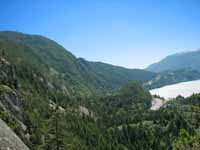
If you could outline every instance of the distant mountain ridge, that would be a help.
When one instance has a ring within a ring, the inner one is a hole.
[[[157,74],[157,75],[154,79],[147,81],[149,82],[143,83],[143,87],[148,88],[146,89],[151,89],[158,88],[163,86],[177,83],[182,82],[196,80],[200,79],[200,72],[195,70],[187,69],[179,69],[181,70],[176,70],[172,71],[172,70],[163,71]]]
[[[146,69],[146,70],[156,72],[160,72],[168,70],[173,70],[187,69],[191,69],[195,70],[200,71],[200,50],[195,50],[197,51],[193,51],[181,53],[170,55],[166,57],[160,61],[156,63],[149,65]]]

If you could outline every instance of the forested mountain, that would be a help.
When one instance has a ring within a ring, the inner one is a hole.
[[[200,95],[194,95],[188,98],[178,97],[173,101],[168,103],[159,110],[155,111],[150,110],[152,98],[149,92],[142,87],[141,84],[154,79],[158,74],[146,71],[138,70],[131,70],[102,63],[96,62],[89,62],[83,59],[78,59],[69,52],[54,42],[41,36],[29,35],[12,32],[0,32],[0,118],[6,122],[8,126],[12,129],[31,150],[135,150],[157,150],[166,149],[170,150],[189,149],[198,150],[200,147],[199,143],[200,115]]]
[[[189,52],[174,54],[175,55],[170,55],[165,58],[159,62],[158,62],[147,67],[146,70],[155,72],[159,72],[168,70],[172,70],[189,69],[187,68],[195,70],[200,71],[200,50],[196,50],[198,51],[193,51]]]
[[[124,85],[133,80],[137,80],[143,82],[148,80],[154,77],[155,73],[137,69],[128,69],[107,64],[98,62],[90,62],[83,59],[78,59],[68,51],[64,48],[55,42],[51,40],[41,36],[35,35],[29,35],[21,33],[15,32],[0,32],[0,44],[1,50],[5,51],[7,56],[8,60],[17,66],[18,65],[29,66],[33,67],[36,71],[40,73],[51,82],[56,79],[57,88],[64,90],[70,94],[75,93],[81,95],[90,95],[93,93],[102,93],[102,91],[110,91],[114,89],[117,89]]]
[[[172,71],[172,70],[163,71],[157,74],[156,77],[155,77],[147,82],[143,83],[143,87],[145,87],[147,89],[151,89],[158,88],[163,86],[177,83],[182,82],[195,80],[199,80],[200,78],[200,72],[195,70],[189,69],[179,69],[181,70],[176,70]]]

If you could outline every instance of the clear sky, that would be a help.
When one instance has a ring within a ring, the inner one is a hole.
[[[152,63],[157,61],[170,54],[178,52],[193,50],[200,48],[200,0],[0,0],[0,30],[11,30],[34,34],[41,34],[55,40],[66,48],[78,57],[82,57],[88,60],[105,62],[130,68],[143,68]]]

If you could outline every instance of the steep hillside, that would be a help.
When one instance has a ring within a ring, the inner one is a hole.
[[[179,69],[181,70],[170,71],[172,70],[163,71],[159,73],[158,74],[155,78],[152,79],[147,82],[143,83],[143,87],[147,88],[148,89],[158,88],[163,86],[177,83],[182,82],[196,80],[200,79],[200,72],[195,70],[189,69]]]
[[[83,72],[82,76],[83,76],[90,82],[94,81],[94,85],[102,87],[100,88],[111,89],[117,89],[125,85],[131,81],[135,80],[143,83],[144,82],[149,80],[155,77],[157,75],[154,73],[143,70],[137,69],[128,69],[121,67],[110,65],[109,65],[105,63],[97,62],[93,62],[87,61],[82,58],[79,58],[79,63],[80,61],[81,68],[83,68]]]
[[[124,115],[123,111],[128,114],[127,108],[137,112],[137,109],[146,110],[151,106],[151,95],[146,91],[137,83],[132,83],[115,92],[111,95],[99,98],[94,97],[94,96],[89,99],[77,97],[74,94],[74,97],[69,97],[63,92],[51,87],[48,83],[49,81],[41,74],[37,72],[30,66],[17,66],[6,59],[6,56],[0,54],[0,118],[5,121],[10,128],[19,136],[30,149],[37,150],[49,150],[62,149],[81,149],[85,150],[94,149],[108,149],[116,140],[108,139],[112,134],[108,129],[114,127],[116,118]],[[118,120],[119,125],[124,123],[123,121],[127,120],[128,116]],[[8,146],[12,148],[13,139],[9,139]],[[0,137],[5,131],[0,130]],[[3,145],[0,141],[0,146],[4,146]],[[105,118],[107,121],[103,122]]]
[[[15,32],[0,32],[0,49],[6,56],[9,61],[17,66],[31,66],[37,72],[41,74],[55,87],[69,94],[90,95],[93,93],[100,93],[117,89],[124,85],[133,80],[137,80],[143,82],[148,80],[154,77],[155,73],[150,72],[141,70],[128,69],[107,64],[95,62],[90,62],[83,59],[78,59],[68,51],[64,48],[55,42],[44,37],[36,35],[29,35],[21,33]]]
[[[158,62],[147,67],[146,70],[155,72],[159,72],[169,70],[173,70],[186,69],[190,68],[191,69],[200,71],[200,50],[196,50],[198,51],[193,51],[184,53],[176,54],[168,56],[159,62]]]
[[[0,127],[0,136],[11,138],[6,141],[11,149],[13,143],[13,136],[5,135],[6,130],[2,130],[6,125],[1,123],[1,119],[13,130],[18,137],[32,150],[53,150],[57,149],[62,150],[114,150],[143,149],[147,150],[151,149],[158,150],[162,149],[175,150],[183,147],[200,149],[198,144],[200,123],[199,117],[200,111],[200,95],[194,95],[187,99],[179,97],[159,110],[155,111],[150,111],[152,97],[149,92],[142,88],[140,83],[155,77],[155,74],[139,70],[130,70],[101,63],[93,62],[89,62],[82,59],[77,59],[68,52],[63,51],[67,58],[63,58],[64,63],[49,58],[57,59],[56,48],[52,52],[45,49],[39,49],[48,54],[40,54],[38,50],[40,46],[36,48],[19,40],[9,38],[4,33],[0,39]],[[104,95],[93,95],[90,97],[80,97],[81,92],[83,95],[94,92],[102,92],[112,88],[119,89]],[[134,79],[139,80],[138,82],[132,82],[122,87],[121,86],[127,82]],[[187,138],[182,138],[182,133],[187,134]],[[2,137],[0,140],[0,148],[3,146],[2,141]],[[65,68],[70,62],[69,68]],[[21,145],[21,141],[16,143]]]

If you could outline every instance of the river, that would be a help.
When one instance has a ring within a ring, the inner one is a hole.
[[[154,97],[152,104],[152,110],[156,110],[160,108],[166,101],[171,99],[174,98],[175,98],[179,95],[186,97],[191,96],[191,95],[196,93],[200,93],[200,80],[196,80],[194,81],[190,81],[178,83],[170,85],[164,86],[163,87],[150,90],[150,93],[153,95],[159,95],[159,96],[164,98],[165,100],[165,102],[161,102],[159,99],[155,99]]]

